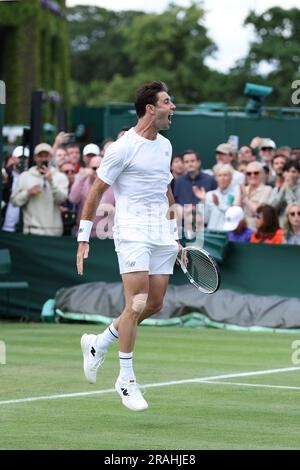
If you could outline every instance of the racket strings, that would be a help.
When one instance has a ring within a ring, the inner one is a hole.
[[[204,253],[198,250],[187,250],[186,254],[187,256],[187,262],[186,267],[189,275],[201,290],[208,292],[213,292],[217,289],[219,276],[218,275],[217,269],[214,264],[208,256]]]

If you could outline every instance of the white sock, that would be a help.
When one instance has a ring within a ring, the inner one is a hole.
[[[133,369],[133,352],[128,353],[124,353],[120,351],[119,353],[120,367],[120,372],[119,377],[121,381],[125,381],[125,382],[131,379],[135,380],[135,375]]]
[[[104,352],[106,352],[110,345],[116,341],[119,337],[118,331],[115,328],[113,323],[111,323],[103,332],[96,337],[94,346],[96,350],[100,350]]]

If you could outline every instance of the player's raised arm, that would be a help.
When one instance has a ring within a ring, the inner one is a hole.
[[[98,177],[94,182],[89,192],[82,211],[77,240],[78,240],[77,261],[77,270],[79,275],[83,275],[83,261],[88,257],[89,247],[89,240],[94,218],[96,213],[96,211],[102,196],[105,190],[110,186]]]

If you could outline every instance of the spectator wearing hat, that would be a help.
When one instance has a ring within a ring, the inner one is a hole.
[[[233,190],[237,188],[240,183],[244,183],[245,179],[244,174],[238,171],[234,168],[236,163],[236,151],[234,147],[229,143],[222,143],[217,146],[216,151],[216,158],[217,164],[219,163],[224,164],[228,164],[232,166],[233,170],[232,182],[231,183]]]
[[[283,167],[282,171],[284,180],[282,185],[278,191],[273,190],[268,202],[276,209],[279,216],[280,226],[283,227],[284,218],[284,214],[286,207],[290,204],[294,202],[300,202],[300,183],[298,183],[299,178],[300,174],[300,163],[296,160],[288,160]]]
[[[201,170],[201,161],[197,152],[193,150],[187,150],[182,155],[185,173],[182,175],[177,177],[174,183],[174,198],[176,203],[182,206],[186,204],[199,204],[199,199],[196,195],[197,188],[204,188],[205,191],[209,191],[217,188],[217,184],[215,178],[202,171]]]
[[[15,189],[17,185],[20,175],[23,171],[27,169],[28,165],[28,161],[30,153],[28,148],[22,146],[18,146],[13,150],[9,166],[5,168],[4,173],[5,175],[3,183],[3,200],[5,204],[2,210],[2,220],[4,220],[2,230],[12,232],[16,231],[17,226],[20,220],[20,208],[12,205],[11,198],[11,194]]]
[[[89,143],[91,144],[87,144],[83,149],[83,153],[82,151],[84,165],[87,169],[89,167],[91,158],[95,157],[96,156],[100,156],[100,150],[99,146],[93,143]]]
[[[270,186],[263,184],[263,171],[261,163],[255,161],[248,164],[246,173],[247,181],[248,185],[240,184],[235,198],[234,205],[237,205],[243,208],[247,222],[249,227],[254,230],[256,226],[255,222],[255,218],[256,210],[259,205],[268,201],[272,190]]]
[[[283,238],[282,243],[294,245],[300,245],[300,203],[296,202],[291,204],[286,208],[285,212],[283,226]]]
[[[279,227],[279,223],[277,214],[275,209],[271,206],[267,204],[261,204],[257,209],[255,216],[255,221],[256,228],[255,233],[252,234],[250,241],[252,243],[282,244],[283,230]]]
[[[262,164],[264,166],[268,167],[269,171],[269,175],[268,182],[272,182],[272,179],[274,179],[274,174],[272,170],[272,160],[274,156],[276,149],[276,145],[274,141],[272,139],[268,138],[263,138],[260,143],[259,150],[259,160]]]
[[[247,225],[244,212],[242,208],[238,206],[232,206],[227,209],[225,216],[225,220],[223,228],[224,231],[228,232],[228,240],[231,242],[250,242],[251,237],[253,232]]]
[[[21,174],[16,187],[12,194],[11,198],[13,205],[23,208],[23,234],[30,234],[60,236],[63,232],[63,225],[59,205],[66,200],[68,193],[68,180],[66,176],[49,165],[52,155],[52,147],[46,143],[41,143],[34,148],[34,161],[37,164]]]

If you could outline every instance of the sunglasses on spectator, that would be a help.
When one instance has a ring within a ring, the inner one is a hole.
[[[259,171],[256,171],[252,172],[246,172],[247,177],[248,176],[253,176],[251,175],[255,176],[258,176],[259,175]]]
[[[298,216],[300,216],[300,211],[298,212],[291,212],[287,215],[292,216],[293,216],[293,217],[297,215]]]
[[[255,216],[254,217],[258,219],[262,219],[262,215],[260,214],[255,214]]]
[[[271,147],[262,147],[261,150],[264,151],[270,151],[275,150]]]
[[[98,169],[98,167],[91,167],[92,170],[97,171]]]
[[[73,170],[66,170],[62,172],[65,174],[73,174],[76,172]]]

